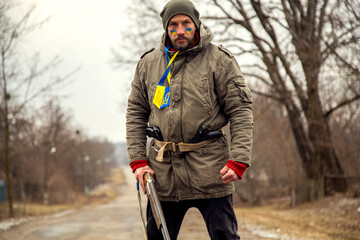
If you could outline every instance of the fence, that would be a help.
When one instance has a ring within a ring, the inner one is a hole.
[[[302,203],[314,200],[311,198],[317,199],[318,197],[322,197],[326,195],[331,195],[337,192],[346,192],[349,196],[360,197],[360,176],[346,176],[328,175],[316,182],[308,179],[304,179],[301,185],[300,185],[295,188],[291,189],[291,206],[294,207]],[[345,180],[346,184],[343,189],[339,189],[333,190],[333,183],[338,180]]]
[[[0,202],[4,202],[6,199],[6,184],[5,180],[1,179],[0,180]]]
[[[331,185],[331,182],[338,179],[345,179],[347,184],[347,185],[346,189],[348,193],[350,193],[356,197],[360,196],[360,176],[344,176],[328,175],[326,176],[325,177],[325,191],[330,192],[331,192],[331,189],[329,189],[329,185]]]

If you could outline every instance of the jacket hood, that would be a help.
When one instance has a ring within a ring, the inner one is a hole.
[[[200,25],[200,29],[199,33],[200,37],[199,43],[194,46],[191,48],[179,53],[180,54],[187,52],[198,51],[200,51],[206,47],[210,44],[214,37],[214,35],[210,29],[209,27],[202,23]],[[165,31],[164,33],[161,40],[160,46],[160,50],[165,53],[166,42],[170,39]]]

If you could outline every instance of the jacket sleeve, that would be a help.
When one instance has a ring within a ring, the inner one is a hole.
[[[131,86],[131,92],[128,99],[128,105],[126,115],[126,130],[127,148],[129,156],[129,163],[139,160],[148,160],[146,153],[146,142],[147,140],[145,130],[149,117],[150,112],[150,108],[149,104],[146,83],[145,81],[146,77],[146,72],[141,70],[143,64],[143,60],[140,60],[136,68],[136,71]]]
[[[253,124],[252,103],[252,99],[250,91],[243,77],[243,75],[237,62],[233,55],[223,54],[223,59],[215,80],[217,95],[221,106],[230,123],[231,145],[230,159],[234,160],[234,161],[243,163],[249,166],[251,165],[251,156],[253,140]]]

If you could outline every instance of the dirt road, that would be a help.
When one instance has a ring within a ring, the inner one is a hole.
[[[34,219],[14,227],[7,231],[0,231],[0,240],[71,240],[124,240],[133,239],[131,240],[143,239],[142,226],[140,218],[137,197],[135,181],[130,169],[123,169],[126,182],[119,187],[119,197],[114,201],[105,205],[84,207],[78,210],[68,211],[62,214],[58,214]],[[181,240],[189,239],[196,240],[209,239],[205,225],[199,212],[195,209],[191,209],[186,216],[178,239]],[[245,229],[240,229],[242,239],[260,240],[265,239],[275,239],[273,238],[264,238],[253,234],[249,231]],[[143,195],[143,206],[145,209],[145,198]],[[241,225],[245,226],[243,222]]]

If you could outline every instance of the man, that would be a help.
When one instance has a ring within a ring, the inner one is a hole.
[[[234,182],[241,178],[245,170],[250,164],[253,123],[251,106],[252,102],[251,95],[238,65],[233,55],[223,47],[212,44],[213,34],[208,27],[199,21],[199,13],[190,0],[170,0],[160,14],[165,32],[159,48],[148,51],[141,58],[137,66],[128,102],[127,117],[127,141],[130,165],[136,178],[144,190],[143,176],[146,171],[154,176],[156,187],[163,209],[171,239],[177,238],[186,211],[192,207],[198,208],[203,216],[211,239],[240,239],[237,230],[237,221],[233,210],[232,195],[234,191]],[[147,210],[147,229],[148,239],[163,239],[161,232],[157,228],[149,204]],[[230,121],[231,150],[229,150],[227,136],[220,131]],[[146,148],[146,129],[149,125],[151,131],[149,136],[153,137],[147,153]]]

